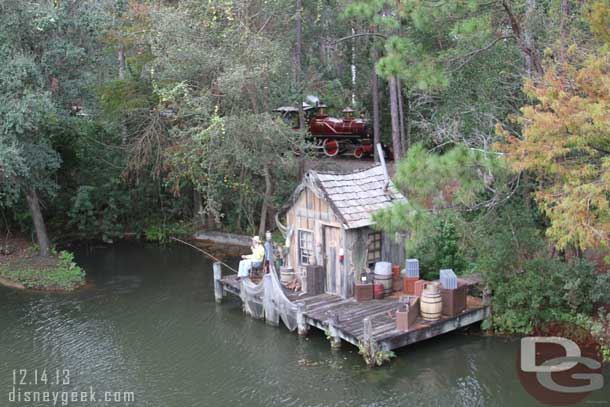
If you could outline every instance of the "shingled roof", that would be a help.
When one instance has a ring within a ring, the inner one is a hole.
[[[304,185],[309,186],[318,194],[327,200],[337,215],[348,229],[373,225],[372,214],[381,209],[386,208],[397,202],[406,201],[405,197],[399,192],[391,182],[386,190],[384,172],[380,164],[370,168],[345,174],[310,171],[305,175]]]

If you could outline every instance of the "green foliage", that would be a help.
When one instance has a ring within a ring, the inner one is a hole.
[[[434,224],[432,228],[433,233],[427,236],[420,242],[418,246],[410,250],[408,254],[409,257],[414,257],[419,259],[423,278],[429,280],[434,280],[439,278],[439,271],[442,269],[452,268],[458,275],[466,272],[466,262],[460,246],[460,238],[458,235],[457,230],[451,218],[438,217],[434,220]]]
[[[0,275],[11,281],[18,282],[28,288],[39,289],[63,290],[68,291],[73,290],[83,285],[85,281],[85,272],[74,261],[74,256],[71,252],[65,251],[61,251],[52,258],[52,265],[36,266],[29,264],[30,259],[25,259],[0,267]]]
[[[415,144],[408,152],[406,156],[399,162],[394,180],[397,187],[405,192],[409,201],[378,212],[373,216],[380,227],[389,232],[408,232],[410,236],[408,243],[408,251],[413,252],[426,239],[436,239],[443,227],[439,227],[440,218],[447,219],[459,216],[459,212],[472,212],[501,200],[508,187],[509,179],[502,163],[494,154],[488,154],[459,144],[442,155],[427,151],[422,144]],[[449,235],[454,232],[448,230]]]
[[[191,235],[193,231],[192,227],[182,222],[177,222],[175,223],[167,224],[157,223],[149,225],[144,231],[144,236],[147,241],[165,244],[170,242],[170,237],[183,237]]]
[[[600,308],[597,313],[593,315],[581,314],[577,314],[573,320],[573,322],[588,330],[600,346],[602,357],[604,362],[609,363],[610,361],[610,313],[606,313],[604,309]]]
[[[583,261],[562,262],[559,259],[541,258],[523,261],[523,270],[518,273],[497,272],[492,275],[488,275],[489,283],[493,288],[493,296],[494,313],[492,317],[493,327],[498,330],[511,333],[528,334],[537,323],[545,321],[569,321],[578,313],[593,315],[594,304],[609,301],[610,283],[606,274],[596,274],[592,265]]]
[[[600,304],[610,304],[610,274],[597,272],[592,264],[577,258],[568,261],[552,255],[544,238],[545,223],[534,202],[522,199],[534,186],[524,180],[511,181],[511,177],[500,157],[461,147],[453,148],[439,155],[428,151],[416,144],[399,164],[395,179],[396,185],[405,192],[409,202],[377,213],[375,217],[380,227],[388,231],[404,231],[410,234],[409,255],[419,258],[426,278],[435,278],[439,268],[451,267],[460,272],[482,274],[488,290],[493,294],[493,314],[484,327],[514,334],[528,334],[540,321],[569,320],[578,314],[595,315]]]
[[[390,350],[382,350],[376,341],[372,340],[368,342],[360,342],[358,345],[359,354],[363,357],[368,366],[382,366],[384,362],[389,362],[392,358],[396,357],[395,353]]]

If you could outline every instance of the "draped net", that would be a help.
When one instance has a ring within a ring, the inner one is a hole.
[[[248,279],[242,279],[240,294],[246,313],[255,318],[261,319],[264,318],[269,324],[278,325],[280,319],[291,332],[297,328],[297,305],[288,299],[280,282],[275,271],[271,269],[271,273],[265,274],[261,283],[256,284]]]

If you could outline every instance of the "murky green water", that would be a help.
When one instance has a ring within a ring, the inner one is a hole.
[[[355,349],[347,345],[334,353],[322,334],[315,331],[306,339],[281,328],[274,328],[244,316],[236,299],[218,306],[214,303],[211,264],[199,254],[186,247],[161,248],[153,245],[123,244],[115,247],[78,253],[77,260],[88,270],[91,287],[72,294],[24,293],[0,287],[0,406],[54,405],[50,403],[9,402],[9,395],[13,386],[13,369],[27,369],[30,381],[35,369],[46,369],[49,382],[55,379],[56,369],[69,370],[69,384],[63,386],[49,383],[28,384],[17,387],[22,391],[88,391],[91,385],[98,398],[97,402],[72,403],[68,405],[178,407],[201,406],[486,406],[532,406],[540,405],[523,391],[515,372],[516,341],[459,334],[446,335],[402,350],[389,366],[379,369],[367,369]],[[136,402],[131,404],[98,401],[103,392],[134,392]],[[606,388],[590,396],[582,405],[605,405],[610,399],[610,374],[605,371]]]

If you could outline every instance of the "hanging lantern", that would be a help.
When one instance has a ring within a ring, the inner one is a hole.
[[[362,272],[360,278],[362,283],[365,284],[368,282],[368,277],[366,272]]]

